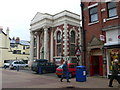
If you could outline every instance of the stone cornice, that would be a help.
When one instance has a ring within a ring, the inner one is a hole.
[[[31,26],[30,30],[33,31],[37,30],[45,26],[52,27],[57,26],[65,23],[64,22],[64,21],[68,21],[66,22],[73,24],[71,25],[76,25],[76,23],[79,27],[80,23],[80,16],[78,15],[65,10],[65,11],[62,12],[54,15],[50,15],[45,13],[46,14],[37,13],[31,22],[30,26]]]

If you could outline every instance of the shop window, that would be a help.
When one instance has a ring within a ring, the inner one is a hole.
[[[117,16],[116,2],[109,2],[107,3],[108,11],[108,18],[114,17]]]
[[[94,8],[90,8],[89,11],[90,19],[90,23],[98,21],[98,11],[97,7],[92,7]]]
[[[109,66],[110,64],[110,70],[114,69],[112,67],[112,66],[114,62],[114,61],[116,58],[119,62],[119,67],[120,65],[120,49],[115,48],[113,49],[109,49],[110,55],[110,61]],[[120,68],[119,69],[120,71]]]

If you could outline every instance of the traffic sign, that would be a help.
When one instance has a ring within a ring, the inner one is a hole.
[[[76,56],[80,56],[81,55],[81,51],[78,47],[76,51]]]

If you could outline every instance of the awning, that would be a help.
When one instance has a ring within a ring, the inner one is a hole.
[[[115,44],[113,45],[104,45],[103,48],[111,49],[112,48],[120,48],[120,44]]]

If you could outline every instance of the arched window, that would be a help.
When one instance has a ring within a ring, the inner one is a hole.
[[[61,32],[59,30],[57,33],[57,43],[60,43],[61,41]]]
[[[71,31],[70,42],[70,54],[71,56],[75,56],[75,31]]]
[[[71,43],[75,43],[75,31],[71,31],[71,35],[70,40]]]
[[[57,33],[57,56],[61,56],[62,52],[61,44],[62,38],[61,32],[59,30]]]

